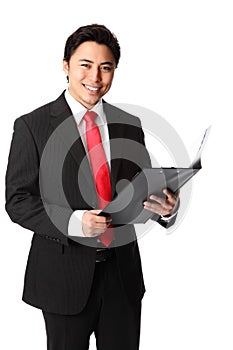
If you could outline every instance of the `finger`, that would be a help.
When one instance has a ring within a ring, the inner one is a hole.
[[[105,223],[95,222],[88,222],[90,223],[86,223],[90,228],[97,229],[105,229],[107,228],[109,224]]]
[[[177,200],[177,195],[167,189],[164,189],[163,192],[167,197],[167,200],[174,205],[176,204]]]
[[[99,236],[107,230],[105,229],[97,229],[99,230],[95,229],[96,230],[90,229],[86,229],[85,232],[85,236],[90,237],[97,237]]]
[[[101,220],[100,222],[99,219],[96,219],[95,223],[98,224],[102,224],[106,226],[109,226],[111,224],[112,220],[112,219],[108,217],[107,219],[106,217],[104,221]]]
[[[165,199],[157,196],[155,195],[151,195],[149,198],[154,201],[159,202],[157,203],[161,204],[165,203]]]
[[[93,213],[95,218],[96,222],[104,222],[109,223],[113,220],[112,219],[110,215],[106,216],[102,215],[104,216],[99,215],[101,216],[97,215],[103,210],[91,210],[90,213]]]
[[[145,209],[147,209],[151,210],[156,211],[156,212],[161,211],[162,206],[159,204],[148,202],[147,201],[143,203]]]
[[[174,198],[170,197],[166,199],[159,197],[155,195],[152,195],[151,194],[150,199],[159,203],[163,208],[168,210],[172,209],[175,205],[176,204],[176,200]]]
[[[155,200],[156,197],[156,202],[158,202],[163,209],[168,210],[172,210],[174,206],[172,202],[171,204],[169,201],[155,195],[151,195],[150,198],[150,199]],[[152,204],[152,205],[156,203],[152,202],[148,202]]]
[[[169,204],[164,203],[164,205],[162,205],[150,202],[144,202],[144,208],[153,212],[157,214],[165,216],[165,215],[169,215],[173,209],[173,206]]]
[[[150,211],[151,211],[156,214],[160,215],[164,215],[163,212],[163,207],[159,204],[157,204],[153,203],[153,204],[150,202],[144,202],[143,205],[144,203],[144,208]]]
[[[84,216],[84,220],[87,224],[87,222],[94,223],[98,223],[107,224],[111,222],[112,220],[110,216],[109,217],[99,216],[94,213],[90,212],[84,213],[85,217]]]
[[[84,224],[82,225],[84,225],[86,229],[95,230],[97,229],[106,230],[109,225],[110,224],[104,223],[100,223],[92,221],[86,221],[82,223]]]
[[[92,209],[94,210],[90,210],[89,213],[92,213],[97,215],[103,210],[96,209]]]
[[[91,229],[90,232],[95,235],[97,236],[105,232],[106,231],[106,227],[104,228],[99,228]]]

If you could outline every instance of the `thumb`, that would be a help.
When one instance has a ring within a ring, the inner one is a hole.
[[[92,213],[97,215],[103,210],[96,209],[92,210],[89,211]]]

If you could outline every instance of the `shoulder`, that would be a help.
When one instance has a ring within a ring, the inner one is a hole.
[[[67,107],[64,95],[64,91],[57,99],[47,103],[39,107],[32,111],[21,116],[15,120],[16,125],[22,123],[20,124],[26,123],[27,125],[40,124],[44,122],[48,122],[49,121],[49,117],[54,109],[59,109],[63,104],[63,108]]]
[[[103,100],[103,107],[106,114],[107,119],[111,119],[111,121],[114,120],[113,122],[129,125],[141,128],[141,122],[140,118],[132,114],[127,111],[127,106],[126,104],[124,109],[118,107],[118,106],[111,104],[110,104]]]

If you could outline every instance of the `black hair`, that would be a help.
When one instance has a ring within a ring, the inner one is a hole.
[[[79,45],[87,41],[93,41],[99,44],[103,44],[107,46],[111,50],[115,60],[116,66],[117,67],[120,57],[120,46],[116,37],[108,28],[103,25],[93,24],[91,25],[83,26],[79,28],[72,34],[68,38],[66,42],[64,53],[64,59],[68,62],[75,51]]]

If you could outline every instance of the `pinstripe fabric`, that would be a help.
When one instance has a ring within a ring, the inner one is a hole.
[[[45,172],[41,171],[41,178],[50,179],[50,185],[46,184],[39,186],[39,169],[43,152],[50,137],[63,121],[71,120],[66,132],[62,134],[58,133],[56,141],[59,152],[63,152],[63,148],[69,143],[69,137],[78,132],[73,118],[69,118],[71,112],[67,104],[63,93],[57,100],[15,120],[14,131],[6,176],[6,209],[12,221],[34,232],[26,270],[23,297],[25,302],[48,312],[63,314],[74,314],[80,312],[86,304],[90,291],[95,267],[96,239],[84,238],[71,239],[67,237],[68,221],[73,211],[79,209],[90,209],[96,205],[96,195],[89,165],[84,163],[84,170],[81,186],[77,176],[81,162],[86,155],[80,139],[77,139],[67,151],[62,170],[62,189],[65,195],[65,200],[59,185],[54,194],[50,196],[48,186],[54,186],[52,172],[56,166],[54,159],[53,147],[48,148],[49,158],[48,167]],[[145,291],[137,242],[133,241],[115,249],[121,280],[125,291],[131,302],[141,299]],[[144,141],[139,119],[128,114],[104,102],[105,113],[109,118],[113,116],[123,124],[109,125],[109,133],[110,139],[119,138],[128,138],[143,144]],[[131,179],[139,169],[136,165],[124,159],[114,157],[116,150],[112,146],[111,177],[113,198],[115,194],[115,185],[118,180],[125,179]],[[133,225],[126,225],[122,231],[122,238],[135,236]],[[150,167],[149,155],[145,152],[141,156],[141,166]],[[49,219],[44,204],[50,213],[50,217],[55,218],[57,225]],[[126,124],[122,123],[126,119]],[[84,244],[88,242],[89,246]]]

